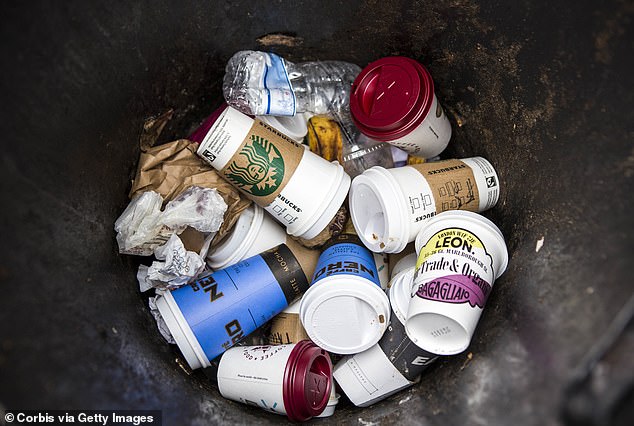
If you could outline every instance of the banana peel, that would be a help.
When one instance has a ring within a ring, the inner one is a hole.
[[[308,132],[307,137],[310,151],[320,156],[328,161],[332,161],[336,160],[343,165],[342,156],[343,147],[342,142],[342,136],[340,128],[337,122],[328,116],[318,115],[310,118],[308,122]]]

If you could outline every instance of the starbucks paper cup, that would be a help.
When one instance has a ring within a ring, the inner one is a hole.
[[[485,158],[475,157],[459,160],[455,159],[388,169],[377,166],[370,168],[352,182],[349,199],[350,213],[357,233],[365,245],[374,252],[398,253],[403,250],[408,243],[414,240],[426,220],[443,211],[452,210],[466,210],[480,212],[493,207],[499,198],[499,179],[492,165]]]
[[[294,116],[275,116],[271,115],[257,116],[257,118],[278,130],[298,143],[302,143],[308,131],[307,120],[303,114],[298,114]]]
[[[343,234],[329,241],[320,255],[311,286],[302,299],[300,307],[300,319],[311,340],[324,349],[337,354],[350,354],[360,352],[377,343],[386,329],[390,316],[389,300],[381,288],[372,254],[362,245],[355,235]]]
[[[246,258],[256,255],[286,242],[287,234],[262,208],[255,204],[251,204],[239,217],[231,232],[216,246],[211,248],[207,256],[207,264],[213,269],[220,269],[234,264]]]
[[[305,421],[322,413],[327,406],[333,385],[332,380],[332,367],[328,353],[309,341],[305,340],[294,345],[235,347],[225,352],[220,361],[217,374],[219,391],[223,397],[250,405],[254,405],[271,412],[286,415],[293,421]]]
[[[187,285],[165,293],[156,299],[156,304],[170,331],[190,367],[194,369],[209,366],[211,361],[230,347],[268,321],[301,296],[308,287],[307,276],[311,276],[314,269],[314,252],[293,244],[289,240],[289,245],[284,244],[201,278]]]
[[[255,120],[228,106],[219,116],[201,143],[197,153],[220,173],[222,177],[263,208],[285,227],[290,235],[308,239],[314,238],[328,225],[346,198],[350,183],[350,178],[339,164],[326,161],[279,131],[259,120]]]
[[[416,239],[416,246],[418,254],[417,267],[405,326],[409,338],[426,351],[441,355],[450,355],[459,353],[465,350],[469,344],[495,280],[505,271],[508,261],[508,254],[502,233],[496,225],[482,216],[472,212],[450,211],[438,215],[427,222]]]
[[[439,154],[446,148],[451,136],[451,126],[434,92],[434,85],[430,73],[418,62],[407,57],[393,56],[380,59],[368,65],[356,78],[352,86],[350,101],[350,109],[353,120],[362,133],[373,139],[387,142],[417,157],[430,158]]]

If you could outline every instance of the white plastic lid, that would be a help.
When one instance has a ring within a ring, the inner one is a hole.
[[[409,233],[407,210],[402,192],[395,178],[385,169],[379,166],[374,166],[355,178],[352,182],[349,197],[350,215],[358,235],[369,250],[376,252],[397,253],[403,250],[408,243]]]
[[[161,297],[156,297],[156,303],[157,307],[177,345],[192,370],[198,368],[210,366],[210,362],[181,312],[170,291],[165,291]]]
[[[411,295],[415,271],[415,266],[412,266],[399,272],[391,281],[391,285],[389,289],[389,298],[392,309],[398,320],[404,325],[406,321]]]
[[[322,231],[326,228],[337,212],[343,203],[348,194],[351,180],[342,167],[337,164],[336,172],[332,184],[328,193],[333,195],[329,200],[324,200],[321,209],[316,210],[314,214],[306,222],[306,224],[312,224],[310,226],[298,229],[292,225],[287,227],[288,233],[292,235],[306,239],[310,239],[314,238]]]
[[[426,239],[432,236],[429,234],[448,227],[457,226],[474,233],[481,239],[486,239],[484,242],[487,247],[487,252],[493,256],[495,280],[504,273],[508,264],[508,252],[503,235],[499,228],[491,221],[480,214],[468,211],[458,210],[454,210],[440,213],[428,220],[417,236],[415,242],[416,253],[419,253]]]
[[[294,116],[277,116],[269,115],[257,116],[256,118],[278,130],[299,143],[302,143],[308,131],[306,117],[302,114],[298,114]]]
[[[415,267],[416,263],[417,257],[416,253],[411,253],[399,259],[393,267],[391,275],[391,278],[393,278],[402,271],[410,268]]]
[[[388,297],[378,286],[365,278],[348,275],[333,275],[320,280],[311,286],[302,298],[300,309],[300,319],[308,335],[313,342],[327,351],[339,354],[352,354],[364,351],[379,341],[386,329],[390,318],[390,309]]]

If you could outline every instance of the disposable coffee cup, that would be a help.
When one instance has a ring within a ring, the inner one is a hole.
[[[352,87],[350,102],[351,115],[355,123],[362,133],[373,139],[387,142],[417,157],[430,158],[439,154],[446,148],[451,136],[451,126],[434,92],[434,84],[431,76],[425,67],[417,61],[404,57],[394,56],[380,59],[368,65],[356,78]]]
[[[207,255],[207,263],[213,270],[225,268],[251,256],[256,255],[286,242],[287,235],[284,229],[257,205],[252,203],[239,217],[230,233],[216,246],[211,248]]]
[[[307,120],[303,114],[297,114],[294,116],[279,116],[269,115],[257,116],[258,119],[275,128],[298,143],[302,143],[308,131]]]
[[[258,346],[236,347],[225,352],[220,361],[217,374],[219,391],[224,398],[255,406],[274,413],[285,415],[292,421],[305,421],[322,413],[327,406],[333,385],[332,380],[332,366],[328,353],[307,340],[295,344],[272,346]]]
[[[408,337],[420,347],[434,354],[445,355],[457,354],[465,350],[469,344],[495,280],[505,271],[508,261],[508,253],[502,233],[494,223],[478,214],[464,211],[452,211],[439,214],[427,222],[416,239],[416,247],[418,254],[415,277],[405,326]]]
[[[371,405],[380,401],[395,393],[416,383],[423,372],[433,362],[437,359],[437,355],[428,352],[418,347],[407,337],[404,326],[404,322],[410,297],[410,291],[415,270],[415,257],[405,257],[400,271],[393,275],[389,290],[392,313],[390,324],[378,344],[363,352],[343,359],[336,365],[333,374],[335,379],[343,391],[355,405],[363,407]]]
[[[499,198],[499,179],[494,168],[486,159],[478,157],[459,160],[455,159],[429,163],[417,164],[398,168],[386,169],[376,166],[369,169],[355,178],[351,186],[349,199],[350,213],[357,233],[365,245],[374,252],[398,253],[403,250],[408,243],[414,240],[426,220],[443,211],[454,210],[465,210],[480,212],[493,207]]]
[[[268,338],[268,343],[274,345],[297,343],[302,340],[310,339],[304,328],[299,317],[299,309],[301,300],[297,300],[285,309],[271,320],[271,327]]]
[[[317,253],[302,247],[296,243],[289,241],[277,247],[201,278],[187,285],[165,293],[156,299],[157,306],[171,333],[189,365],[193,369],[210,366],[212,360],[279,313],[290,304],[297,300],[308,287],[307,277],[312,276],[317,258]]]
[[[389,299],[381,288],[373,256],[361,243],[355,235],[342,234],[328,241],[319,259],[312,281],[311,286],[302,299],[300,307],[300,318],[305,329],[311,340],[324,349],[337,354],[351,354],[360,352],[376,344],[383,334],[390,319]]]
[[[219,116],[201,143],[197,153],[223,176],[230,183],[263,208],[285,227],[290,235],[308,239],[314,238],[329,224],[346,198],[350,184],[350,178],[339,164],[328,162],[261,120],[255,120],[228,106]]]

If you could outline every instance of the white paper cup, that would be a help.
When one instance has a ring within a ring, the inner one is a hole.
[[[292,421],[305,421],[322,413],[327,406],[333,385],[332,380],[332,367],[328,353],[307,340],[295,344],[271,346],[258,346],[236,347],[225,352],[220,361],[217,374],[219,391],[223,397],[236,401],[257,406],[265,410],[279,414],[287,415]]]
[[[294,116],[275,116],[271,115],[257,116],[257,118],[275,128],[299,143],[302,143],[304,138],[308,132],[307,121],[306,117],[302,114],[298,114]]]
[[[201,143],[197,153],[226,179],[269,213],[286,228],[289,234],[307,239],[313,239],[328,225],[346,198],[350,184],[350,178],[339,164],[328,162],[267,124],[250,118],[229,106],[222,112]]]
[[[324,349],[337,354],[349,354],[361,352],[378,342],[385,330],[389,321],[390,311],[388,298],[380,286],[373,256],[354,235],[342,234],[329,242],[320,256],[310,288],[303,297],[300,307],[300,318],[305,329],[311,340]]]
[[[262,208],[252,203],[239,217],[229,235],[218,245],[210,249],[207,256],[207,264],[213,269],[221,269],[234,264],[249,257],[256,255],[286,242],[287,234]]]
[[[413,59],[397,56],[390,56],[378,60],[366,66],[353,82],[350,100],[351,115],[355,123],[364,134],[376,140],[385,141],[417,157],[430,158],[439,154],[446,148],[451,136],[451,126],[434,92],[434,85],[430,74],[422,65]]]
[[[494,206],[499,198],[499,179],[492,165],[485,158],[475,157],[459,160],[448,160],[389,169],[376,166],[367,170],[353,180],[350,190],[349,200],[351,219],[360,238],[367,247],[374,252],[398,253],[403,250],[408,243],[414,240],[426,220],[443,211],[457,209],[481,212]]]
[[[450,211],[438,215],[427,222],[416,239],[416,248],[419,255],[405,327],[409,338],[422,348],[434,354],[445,355],[457,354],[465,350],[469,344],[495,280],[505,271],[508,261],[508,252],[501,232],[498,227],[489,220],[475,213],[463,211]]]
[[[404,327],[404,319],[410,297],[410,290],[415,269],[412,257],[407,257],[403,259],[402,270],[393,275],[389,289],[392,312],[391,320],[387,330],[378,343],[364,352],[342,359],[335,367],[333,375],[343,391],[355,405],[365,407],[380,401],[401,390],[410,386],[416,382],[424,370],[435,360],[437,356],[421,349],[412,342],[406,335]]]

